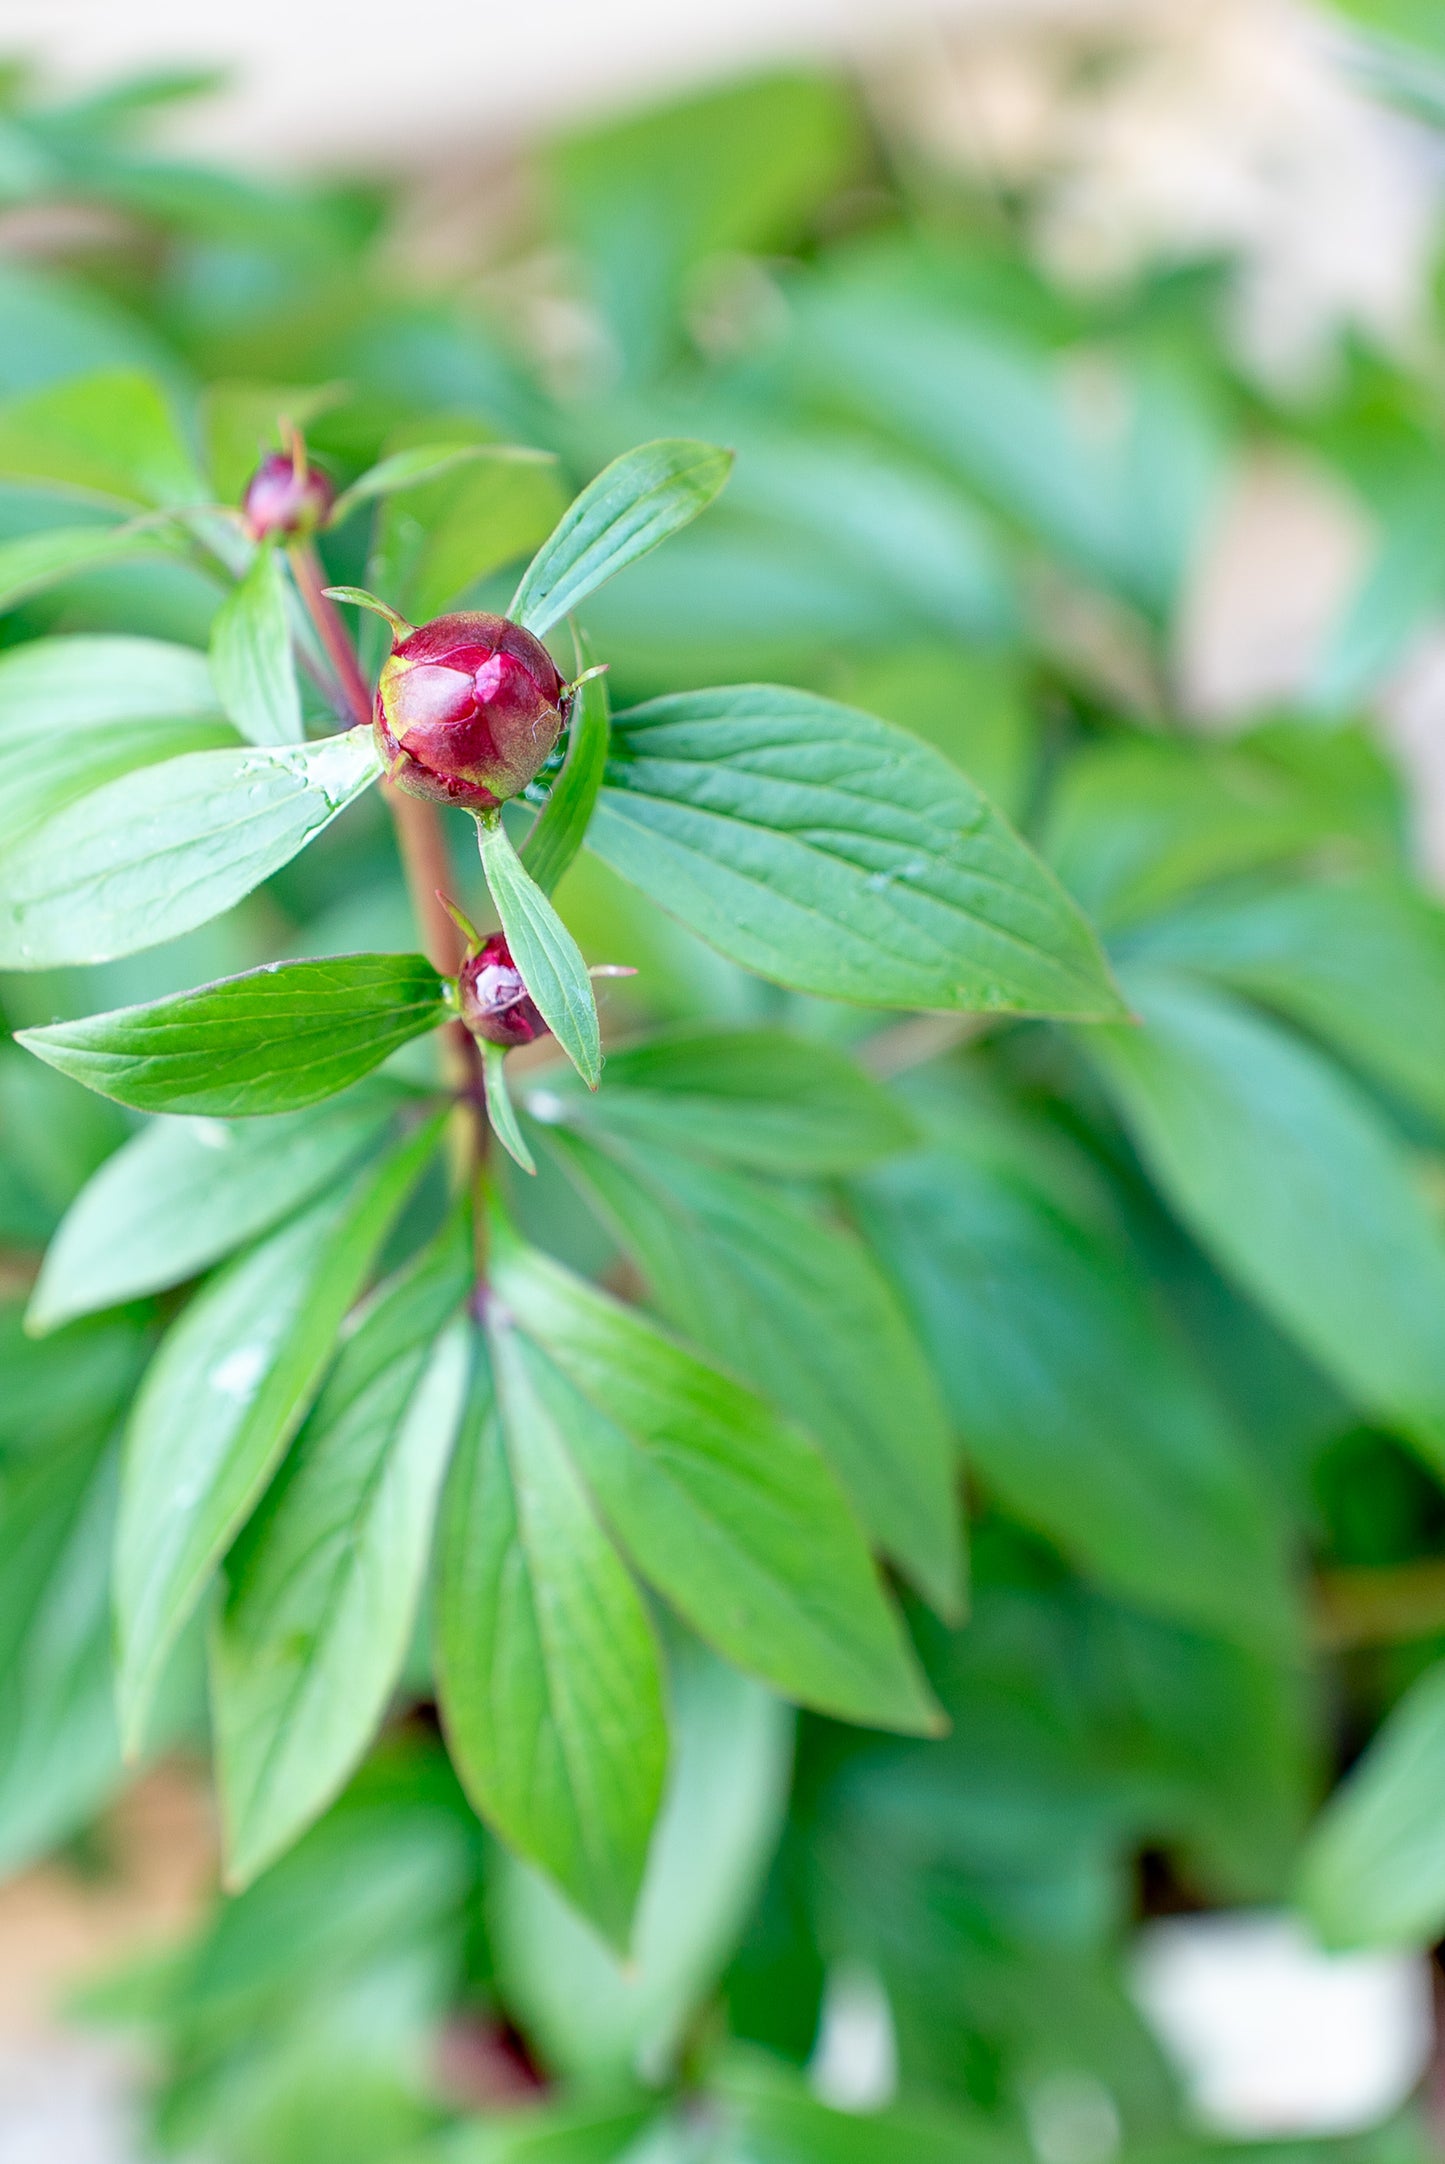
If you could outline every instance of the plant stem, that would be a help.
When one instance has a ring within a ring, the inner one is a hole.
[[[336,608],[324,589],[324,575],[313,544],[307,540],[292,542],[287,552],[303,603],[342,688],[354,726],[369,726],[372,718],[372,700],[355,649]]]

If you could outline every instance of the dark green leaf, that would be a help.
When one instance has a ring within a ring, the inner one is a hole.
[[[793,1722],[785,1705],[676,1633],[669,1646],[668,1698],[672,1714],[673,1748],[667,1791],[650,1851],[628,1959],[622,1963],[535,1872],[516,1864],[502,1873],[491,1913],[498,1970],[506,1994],[554,2069],[603,2091],[642,2072],[654,2083],[672,2070],[687,2031],[742,1934],[779,1835],[787,1804]]]
[[[746,1389],[706,1366],[634,1314],[508,1235],[498,1240],[494,1271],[495,1294],[519,1324],[528,1372],[587,1484],[638,1568],[721,1653],[791,1697],[849,1719],[912,1731],[930,1731],[936,1715],[843,1493],[814,1445]]]
[[[422,956],[375,954],[273,964],[160,1001],[19,1033],[19,1041],[47,1063],[102,1094],[143,1111],[239,1116],[296,1111],[337,1093],[369,1072],[400,1045],[440,1024],[447,1016],[444,981]]]
[[[590,1087],[595,1088],[601,1072],[600,1036],[595,998],[586,965],[576,942],[518,857],[499,817],[477,820],[483,870],[513,960],[531,996],[564,1051]]]
[[[218,1273],[171,1327],[137,1397],[129,1426],[116,1554],[116,1597],[121,1724],[129,1745],[139,1732],[166,1654],[229,1543],[246,1519],[308,1408],[347,1310],[365,1283],[380,1244],[439,1137],[435,1121],[386,1159],[354,1176]]]
[[[690,439],[664,439],[628,451],[603,470],[575,500],[527,569],[507,613],[539,637],[579,605],[597,587],[696,518],[718,495],[731,471],[732,453]]]
[[[538,1393],[513,1330],[498,1316],[490,1332],[497,1399],[480,1387],[457,1456],[445,1509],[436,1633],[439,1694],[449,1745],[474,1804],[514,1849],[538,1863],[610,1940],[625,1947],[663,1782],[668,1745],[658,1654],[644,1604],[593,1509],[547,1403]]]
[[[565,1165],[605,1215],[642,1271],[659,1313],[698,1348],[800,1422],[818,1440],[873,1539],[941,1612],[956,1616],[961,1605],[962,1553],[955,1453],[933,1381],[890,1290],[855,1236],[838,1224],[739,1175],[647,1149],[596,1149],[576,1135],[554,1129],[552,1140]]]
[[[825,1044],[778,1032],[691,1025],[608,1052],[606,1090],[585,1099],[573,1088],[564,1095],[549,1082],[535,1086],[524,1100],[533,1117],[549,1123],[561,1118],[643,1145],[685,1149],[728,1163],[796,1178],[848,1173],[913,1143],[917,1132],[903,1107],[843,1053]]]
[[[965,1451],[1011,1512],[1055,1541],[1088,1572],[1151,1609],[1254,1643],[1288,1644],[1295,1626],[1280,1537],[1245,1451],[1153,1299],[1089,1183],[1047,1130],[1014,1129],[965,1100],[940,1107],[930,1148],[870,1174],[862,1192],[864,1223],[907,1298],[948,1397]]]
[[[395,1116],[400,1094],[384,1080],[366,1084],[327,1108],[255,1121],[167,1118],[155,1121],[111,1156],[76,1198],[51,1243],[27,1313],[27,1328],[38,1335],[71,1319],[186,1280],[302,1205],[377,1142]]]
[[[118,370],[43,388],[0,407],[0,473],[15,478],[51,483],[111,499],[145,505],[190,504],[204,500],[204,484],[157,384],[139,373]]]
[[[1445,1118],[1445,914],[1435,900],[1397,878],[1380,875],[1339,883],[1293,881],[1287,886],[1199,899],[1137,933],[1129,950],[1156,965],[1188,967],[1252,995],[1325,1040],[1345,1058],[1436,1118]]]
[[[35,969],[107,961],[171,939],[224,912],[298,853],[378,776],[382,766],[369,731],[353,731],[305,745],[196,752],[105,784],[69,806],[10,851],[0,873],[0,968]]]
[[[338,1792],[370,1741],[404,1662],[415,1619],[440,1487],[465,1396],[470,1352],[465,1327],[452,1320],[471,1283],[467,1241],[449,1234],[381,1294],[358,1320],[282,1468],[226,1561],[226,1596],[212,1641],[212,1691],[228,1881],[243,1886],[294,1840]]]
[[[1214,991],[1137,969],[1126,980],[1146,1026],[1102,1034],[1091,1048],[1151,1170],[1174,1207],[1224,1269],[1362,1405],[1403,1428],[1438,1467],[1445,1465],[1445,1246],[1393,1137],[1344,1075],[1307,1046]]]
[[[1307,1917],[1329,1947],[1406,1946],[1424,1950],[1438,1938],[1445,1915],[1445,1830],[1440,1797],[1445,1786],[1445,1664],[1436,1663],[1417,1680],[1328,1805],[1313,1832],[1302,1866],[1300,1893]]]
[[[1054,879],[971,784],[933,749],[873,718],[803,692],[762,685],[662,698],[614,719],[612,766],[588,835],[589,845],[647,896],[734,960],[798,989],[873,1006],[1044,1013],[1080,1020],[1118,1017],[1123,1008],[1089,927]]]
[[[218,612],[211,629],[210,668],[222,707],[248,741],[259,744],[299,743],[303,736],[301,705],[292,647],[287,586],[280,558],[275,548],[258,548],[248,571]]]
[[[545,895],[550,896],[582,847],[601,784],[610,745],[610,712],[605,676],[588,677],[576,694],[563,769],[553,784],[547,802],[526,839],[523,850],[525,868]]]

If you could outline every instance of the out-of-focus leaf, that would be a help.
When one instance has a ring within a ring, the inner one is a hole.
[[[873,1539],[942,1613],[957,1616],[961,1602],[962,1561],[956,1455],[932,1377],[892,1294],[859,1241],[842,1226],[731,1171],[697,1165],[655,1149],[599,1148],[560,1128],[552,1140],[568,1170],[618,1233],[648,1283],[656,1310],[695,1345],[797,1419],[819,1441]]]
[[[418,481],[381,502],[369,573],[372,583],[411,618],[422,623],[458,602],[472,587],[539,545],[554,527],[567,502],[555,464],[535,454],[518,452],[511,446],[476,441],[478,431],[452,421],[444,427],[433,423],[435,444],[453,443],[465,462],[428,481]],[[402,444],[393,455],[405,456],[415,446]]]
[[[489,467],[506,464],[552,465],[553,453],[518,446],[471,443],[442,442],[412,445],[389,454],[358,477],[337,499],[328,523],[337,524],[363,504],[418,487],[442,478],[457,468],[482,462]]]
[[[903,1291],[944,1386],[964,1450],[1012,1512],[1053,1539],[1086,1571],[1157,1612],[1216,1629],[1247,1643],[1288,1644],[1295,1629],[1279,1531],[1249,1460],[1090,1189],[1047,1131],[1016,1130],[966,1103],[934,1105],[930,1147],[871,1173],[861,1188],[864,1224]]]
[[[589,847],[660,906],[743,965],[802,990],[876,1006],[1055,1014],[1080,1021],[1118,1015],[1122,1005],[1088,926],[1051,876],[979,793],[934,750],[870,717],[803,692],[756,686],[663,698],[615,718],[610,772],[588,835]]]
[[[205,486],[157,383],[139,373],[119,371],[85,377],[29,393],[0,407],[0,473],[142,506],[187,505],[204,501]]]
[[[296,1838],[340,1790],[371,1739],[407,1653],[429,1550],[434,1509],[465,1396],[469,1359],[467,1334],[453,1318],[471,1283],[466,1242],[446,1235],[360,1317],[280,1472],[226,1560],[226,1596],[212,1641],[212,1689],[228,1879],[243,1886]]]
[[[566,1437],[534,1382],[511,1329],[498,1317],[489,1331],[496,1391],[479,1386],[459,1449],[445,1509],[436,1627],[439,1696],[449,1743],[473,1803],[515,1851],[535,1861],[612,1943],[626,1950],[666,1766],[668,1743],[658,1653],[646,1609],[568,1456]]]
[[[10,852],[0,874],[0,967],[31,969],[104,962],[171,939],[219,915],[286,863],[378,777],[382,765],[369,731],[354,731],[305,745],[196,752],[112,781],[67,806]]]
[[[308,1408],[347,1310],[362,1288],[384,1237],[438,1138],[435,1121],[383,1161],[354,1175],[218,1274],[171,1327],[137,1397],[128,1430],[116,1555],[116,1598],[121,1724],[128,1746],[137,1738],[166,1654],[233,1536],[242,1525]]]
[[[1303,1859],[1299,1892],[1307,1916],[1329,1947],[1408,1946],[1423,1949],[1436,1940],[1445,1917],[1445,1831],[1439,1801],[1445,1778],[1445,1664],[1437,1663],[1415,1682],[1329,1803],[1315,1828]]]
[[[602,1511],[637,1567],[717,1650],[788,1695],[844,1718],[926,1733],[936,1719],[896,1615],[882,1592],[856,1521],[817,1448],[746,1389],[706,1366],[646,1322],[499,1228],[492,1278],[497,1297],[516,1321],[532,1381]]]
[[[1146,1026],[1101,1034],[1091,1049],[1152,1173],[1181,1217],[1222,1266],[1359,1403],[1405,1431],[1437,1468],[1445,1465],[1445,1245],[1392,1135],[1343,1074],[1304,1044],[1213,990],[1138,968],[1125,981]]]
[[[504,1870],[491,1913],[499,1966],[507,1990],[551,2066],[569,2075],[602,2083],[631,2075],[655,2083],[672,2071],[688,2022],[737,1943],[778,1836],[787,1800],[792,1724],[784,1705],[689,1642],[674,1644],[669,1677],[675,1742],[667,1793],[648,1859],[629,1957],[623,1964],[534,1872],[518,1864]]]
[[[914,2103],[863,2114],[832,2110],[818,2101],[794,2068],[755,2052],[736,2050],[723,2062],[715,2084],[737,2127],[742,2153],[758,2164],[1022,2164],[1029,2151],[983,2115]]]
[[[274,964],[153,1003],[18,1033],[18,1040],[47,1063],[102,1094],[142,1111],[231,1116],[292,1112],[323,1100],[363,1077],[399,1046],[442,1023],[448,1013],[443,980],[423,956],[378,954]]]
[[[259,744],[299,743],[303,736],[300,696],[293,653],[286,582],[278,554],[273,548],[259,548],[248,571],[218,612],[211,631],[210,668],[222,708],[249,741]]]
[[[732,466],[732,452],[689,439],[663,439],[623,454],[602,471],[575,500],[529,566],[509,606],[507,615],[540,637],[607,580],[695,519],[721,492]]]
[[[1188,968],[1255,997],[1322,1038],[1349,1061],[1437,1118],[1445,1118],[1445,914],[1434,900],[1401,879],[1378,875],[1351,881],[1303,881],[1200,898],[1136,933],[1129,952],[1153,965]]]
[[[201,398],[200,419],[213,495],[224,504],[240,504],[252,474],[263,458],[281,448],[282,421],[300,429],[342,396],[340,386],[288,385],[225,378],[207,386]]]
[[[384,1081],[363,1085],[323,1110],[271,1117],[257,1122],[165,1117],[154,1122],[110,1156],[76,1198],[51,1243],[27,1313],[27,1329],[43,1334],[79,1316],[184,1281],[305,1203],[380,1139],[395,1116],[400,1094]]]
[[[162,530],[140,519],[120,525],[98,523],[48,528],[0,543],[0,611],[79,574],[150,557],[174,557],[174,546]]]
[[[547,1080],[529,1091],[524,1101],[533,1117],[548,1124],[562,1117],[638,1145],[680,1149],[759,1171],[797,1178],[848,1173],[910,1145],[917,1133],[905,1109],[845,1054],[827,1045],[778,1031],[717,1028],[692,1024],[608,1052],[605,1091],[583,1099],[574,1086],[563,1095]]]

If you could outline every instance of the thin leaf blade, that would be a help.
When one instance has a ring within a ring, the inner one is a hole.
[[[580,949],[544,893],[518,858],[500,818],[477,821],[483,869],[513,960],[531,996],[560,1045],[589,1086],[595,1088],[601,1072],[600,1030],[592,984]]]
[[[301,742],[304,736],[300,696],[291,639],[287,588],[280,557],[274,548],[260,547],[246,573],[216,615],[212,628],[210,667],[222,708],[249,742],[263,745]]]

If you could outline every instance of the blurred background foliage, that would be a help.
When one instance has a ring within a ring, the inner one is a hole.
[[[157,2141],[238,2164],[385,2159],[893,2164],[1026,2156],[1068,2164],[1188,2148],[1177,2083],[1128,1992],[1129,1943],[1139,1916],[1303,1897],[1337,1943],[1427,1946],[1445,1923],[1445,1726],[1431,1665],[1445,1655],[1445,919],[1420,878],[1420,816],[1376,717],[1382,694],[1445,598],[1439,290],[1404,343],[1362,320],[1338,322],[1307,369],[1269,369],[1239,339],[1239,261],[1226,245],[1155,251],[1106,280],[1066,279],[1038,244],[1051,176],[947,163],[847,80],[795,72],[744,82],[541,146],[440,246],[387,186],[263,183],[159,153],[152,124],[195,80],[139,79],[66,104],[14,70],[0,119],[0,392],[8,399],[99,370],[154,370],[238,497],[266,417],[284,405],[341,482],[406,442],[513,440],[555,451],[558,467],[463,468],[392,500],[370,565],[333,537],[330,568],[422,614],[461,593],[490,606],[574,486],[636,439],[686,433],[737,446],[736,480],[710,519],[617,582],[588,614],[618,704],[665,689],[768,677],[827,692],[915,730],[968,770],[1037,844],[1103,929],[1145,1030],[1100,1041],[1040,1025],[873,1024],[746,977],[583,858],[560,897],[590,959],[639,965],[609,996],[609,1030],[723,1018],[850,1044],[894,1091],[919,1140],[845,1188],[774,1193],[776,1241],[820,1198],[845,1207],[890,1275],[933,1362],[969,1465],[973,1612],[960,1630],[912,1617],[951,1734],[904,1743],[793,1715],[686,1644],[675,1653],[680,1762],[651,1867],[638,1958],[625,1974],[550,1893],[483,1836],[436,1745],[424,1643],[385,1746],[302,1846],[169,1953],[95,1985],[85,2011],[151,2039]],[[57,1849],[104,1875],[103,1810],[121,1783],[108,1696],[106,1569],[114,1428],[165,1302],[140,1303],[32,1343],[18,1321],[35,1258],[77,1189],[128,1130],[124,1115],[6,1047],[0,1054],[0,1469],[0,1859],[11,1871]],[[1294,691],[1221,714],[1193,672],[1201,575],[1249,475],[1291,460],[1328,475],[1371,537]],[[149,997],[279,955],[413,944],[389,829],[373,799],[222,924],[99,971],[4,980],[8,1027]],[[37,590],[0,621],[6,646],[48,631],[135,631],[204,645],[220,589],[160,551]],[[1445,57],[1434,8],[1392,0],[1351,53],[1359,76],[1414,115],[1425,162]],[[826,2042],[859,1996],[885,2000],[897,2095],[866,2116],[830,2108]],[[552,1162],[515,1205],[558,1252],[646,1289]],[[0,544],[123,512],[94,491],[81,506],[18,476],[0,485]],[[682,1223],[710,1206],[685,1151],[649,1174]],[[182,1663],[164,1733],[185,1756],[198,1694]],[[1341,1803],[1318,1810],[1403,1697],[1406,1707]],[[596,1142],[638,1179],[602,1104]],[[1405,2122],[1379,2153],[1411,2154],[1424,2138]]]

